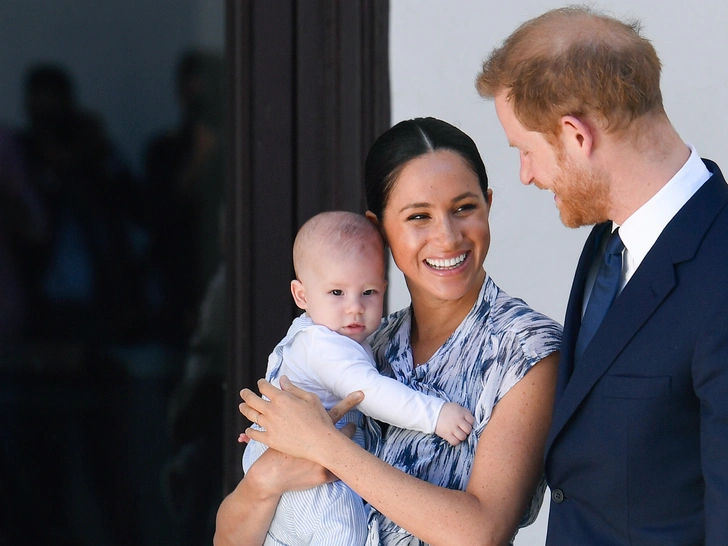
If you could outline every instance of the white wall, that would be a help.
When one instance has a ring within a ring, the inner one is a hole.
[[[474,87],[474,80],[484,57],[522,22],[547,10],[565,4],[544,0],[519,0],[515,2],[489,2],[477,0],[391,0],[390,56],[392,92],[392,122],[419,116],[435,116],[455,124],[475,139],[485,161],[494,195],[491,217],[492,245],[485,267],[502,289],[525,300],[533,307],[562,322],[573,272],[587,229],[569,230],[561,225],[551,194],[519,184],[517,152],[509,148],[496,117],[492,103],[479,97]],[[663,63],[663,93],[666,111],[684,140],[696,146],[701,155],[714,160],[728,173],[727,125],[728,121],[728,64],[724,61],[728,46],[728,3],[724,0],[695,0],[691,2],[642,0],[611,0],[591,4],[620,18],[638,18],[642,20],[644,34],[653,41]],[[544,544],[547,510],[545,506],[536,524],[520,532],[516,542],[517,546],[535,546]],[[409,302],[400,274],[396,272],[390,281],[390,309],[400,308]]]

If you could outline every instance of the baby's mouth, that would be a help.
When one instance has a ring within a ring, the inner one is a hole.
[[[345,325],[344,328],[348,330],[360,330],[364,328],[364,324],[358,323],[350,323],[352,324]]]

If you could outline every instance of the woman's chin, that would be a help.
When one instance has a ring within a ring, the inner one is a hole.
[[[460,300],[470,294],[478,292],[485,274],[479,275],[471,269],[464,269],[457,274],[443,275],[438,275],[433,279],[428,291],[432,295],[442,300],[449,301],[453,301]]]

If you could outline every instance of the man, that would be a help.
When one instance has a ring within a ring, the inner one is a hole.
[[[582,545],[728,545],[728,187],[718,167],[682,141],[665,114],[659,84],[661,64],[651,43],[640,35],[638,24],[627,24],[580,6],[551,11],[522,25],[488,57],[476,82],[480,95],[492,99],[510,145],[520,150],[521,182],[552,191],[564,225],[571,227],[594,224],[578,264],[567,309],[554,414],[545,455],[545,473],[552,492],[547,544],[555,546]],[[611,295],[607,294],[610,274],[615,280]]]

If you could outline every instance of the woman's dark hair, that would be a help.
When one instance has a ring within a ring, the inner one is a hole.
[[[488,180],[484,164],[474,141],[465,133],[451,124],[435,118],[429,117],[401,121],[379,136],[370,149],[365,164],[365,189],[368,209],[381,221],[383,213],[396,180],[406,164],[413,159],[436,150],[450,150],[460,155],[468,164],[477,176],[484,195],[488,192]]]

